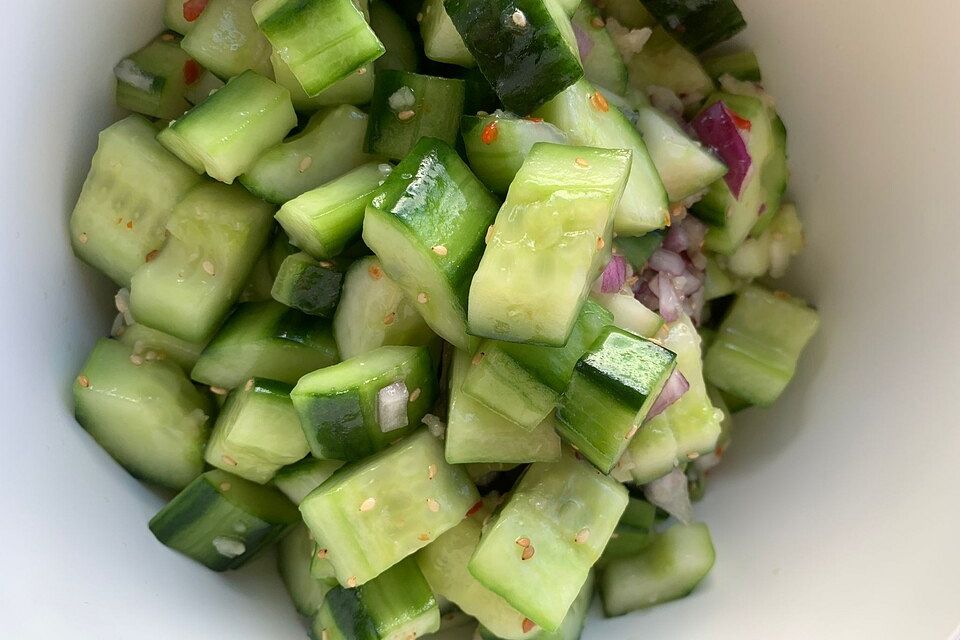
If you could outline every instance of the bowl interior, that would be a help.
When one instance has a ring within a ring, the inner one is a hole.
[[[867,0],[786,2],[739,1],[751,25],[742,39],[755,47],[790,132],[794,195],[805,221],[809,248],[796,265],[788,288],[815,301],[823,316],[823,328],[807,353],[791,390],[774,409],[737,416],[735,443],[697,511],[713,531],[719,562],[706,584],[684,600],[612,621],[591,621],[584,638],[945,638],[960,619],[955,576],[960,575],[960,470],[960,428],[950,402],[956,384],[960,346],[951,326],[960,309],[957,296],[960,181],[956,179],[960,83],[952,51],[960,5],[946,0],[925,0],[892,17]],[[68,386],[95,338],[109,330],[111,286],[71,256],[65,224],[96,144],[96,133],[114,119],[111,66],[160,29],[160,0],[63,0],[57,4],[17,3],[11,29],[0,44],[7,64],[0,115],[4,167],[0,178],[8,230],[0,238],[4,260],[0,289],[10,305],[0,319],[4,366],[0,388],[7,411],[0,455],[0,513],[6,514],[0,538],[6,561],[0,582],[0,636],[25,639],[67,636],[109,638],[219,637],[227,629],[232,639],[302,638],[304,632],[267,557],[230,576],[215,575],[156,544],[145,524],[163,500],[131,479],[72,421]]]

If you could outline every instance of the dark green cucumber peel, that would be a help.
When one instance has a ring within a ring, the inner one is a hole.
[[[281,265],[271,292],[272,297],[279,302],[310,315],[332,318],[339,301],[345,270],[338,261],[316,261],[303,252],[286,257]]]
[[[686,47],[697,54],[731,38],[745,28],[747,24],[742,14],[733,0],[700,0],[693,2],[686,0],[643,0],[644,5],[654,17]]]

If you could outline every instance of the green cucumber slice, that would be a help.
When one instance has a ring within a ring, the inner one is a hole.
[[[644,91],[653,86],[667,88],[677,95],[685,105],[698,104],[715,90],[714,82],[696,57],[679,43],[662,27],[654,27],[652,34],[639,53],[633,56],[628,64],[631,85]]]
[[[306,526],[300,523],[279,542],[277,557],[279,573],[295,607],[301,615],[312,617],[323,603],[326,595],[334,586],[313,577],[310,572],[311,561],[314,555],[314,543]]]
[[[298,382],[291,395],[312,452],[316,457],[349,461],[361,459],[387,447],[392,443],[420,427],[423,417],[433,405],[436,393],[435,376],[428,349],[424,347],[386,346],[306,375]]]
[[[277,472],[273,480],[274,486],[283,493],[295,504],[299,505],[307,495],[333,475],[344,463],[336,460],[321,460],[309,456],[298,462],[285,467]]]
[[[250,379],[243,387],[239,387],[231,392],[219,414],[205,452],[205,459],[210,465],[260,484],[268,482],[280,468],[303,458],[309,451],[297,414],[290,399],[290,385],[264,379]]]
[[[593,292],[590,297],[613,315],[612,325],[645,338],[652,338],[659,332],[664,323],[663,318],[639,302],[633,295],[617,293],[607,294]]]
[[[167,32],[157,37],[143,48],[122,59],[113,70],[117,79],[116,98],[118,107],[162,119],[170,119],[178,117],[191,107],[186,97],[188,83],[193,84],[199,80],[202,69],[180,46],[179,37]]]
[[[377,59],[374,65],[377,71],[391,69],[414,72],[419,67],[420,59],[419,48],[402,17],[387,2],[374,2],[370,9],[370,22],[373,30],[386,49],[384,55]]]
[[[539,426],[555,408],[559,394],[541,382],[499,346],[496,341],[484,340],[472,360],[462,384],[463,393],[527,431]]]
[[[511,635],[503,636],[496,635],[489,629],[481,624],[478,630],[480,640],[579,640],[582,633],[594,594],[595,580],[595,575],[592,570],[560,626],[556,631],[550,632],[534,626],[530,632],[517,638]],[[533,622],[527,621],[528,625]]]
[[[264,152],[240,178],[240,182],[257,196],[274,204],[283,204],[372,160],[362,149],[368,123],[367,115],[351,105],[342,105],[314,113],[303,130]]]
[[[713,79],[717,81],[724,75],[729,75],[741,81],[762,82],[762,74],[756,54],[750,50],[746,50],[712,56],[702,59],[703,67]]]
[[[271,295],[277,301],[308,314],[328,318],[332,318],[340,298],[341,289],[344,278],[344,270],[335,263],[328,261],[317,261],[302,252],[287,257],[281,265],[272,288]]]
[[[220,470],[212,470],[200,475],[154,516],[149,523],[150,530],[161,543],[216,571],[240,568],[259,552],[281,538],[297,521],[296,508],[281,494],[274,489],[256,484]]]
[[[271,72],[269,60],[271,46],[258,27],[252,12],[253,0],[210,0],[199,17],[194,22],[181,43],[182,48],[202,65],[223,79],[227,79],[251,70],[268,77]]]
[[[165,239],[164,226],[174,208],[187,192],[201,181],[201,177],[171,154],[156,141],[156,129],[143,117],[134,114],[100,132],[98,146],[81,193],[70,219],[70,231],[73,250],[81,259],[102,272],[122,286],[128,285],[134,272],[163,245]]]
[[[292,103],[297,112],[312,113],[327,107],[347,104],[362,105],[369,102],[373,93],[375,78],[373,64],[367,64],[333,84],[312,98],[308,96],[290,68],[277,53],[273,53],[270,58],[276,83],[290,91]]]
[[[384,273],[379,260],[372,255],[354,263],[348,270],[344,279],[343,290],[333,321],[333,330],[342,359],[349,359],[382,346],[397,345],[427,346],[437,339],[413,304],[405,298],[400,287]]]
[[[414,553],[462,521],[466,514],[479,499],[476,489],[462,468],[450,466],[445,462],[441,443],[425,429],[360,462],[344,467],[309,495],[300,505],[301,512],[326,557],[333,564],[340,585],[353,586],[364,584],[404,558]]]
[[[205,398],[199,394],[180,369],[172,363],[131,354],[130,346],[108,339],[99,339],[72,386],[76,419],[111,456],[134,476],[169,488],[182,489],[203,471],[203,449],[209,432],[208,417],[211,408]]]
[[[589,42],[589,46],[580,51],[584,74],[587,80],[597,87],[601,87],[621,96],[626,94],[628,74],[625,63],[610,34],[607,30],[596,7],[590,2],[581,2],[572,16],[572,25],[579,42],[583,40]]]
[[[192,369],[206,344],[188,342],[138,323],[123,327],[117,338],[120,342],[129,346],[133,354],[139,355],[151,360],[161,360],[168,359],[186,371]]]
[[[511,187],[506,200],[497,217],[494,230],[470,288],[469,325],[471,334],[500,340],[558,346],[566,343],[592,284],[610,257],[613,216],[630,172],[630,151],[565,146],[539,142],[532,149]]]
[[[259,155],[280,141],[298,123],[288,91],[264,77],[250,71],[232,79],[222,88],[194,107],[179,119],[171,122],[158,136],[159,142],[198,172],[206,171],[213,178],[229,184],[253,166]]]
[[[436,334],[460,348],[471,352],[478,342],[466,334],[466,290],[480,260],[485,236],[496,215],[497,203],[450,146],[437,139],[423,138],[387,179],[367,210],[364,220],[363,239],[380,259],[384,270],[401,288]]]
[[[443,0],[425,0],[420,12],[420,32],[423,42],[424,53],[427,58],[439,62],[467,67],[472,67],[476,65],[476,61],[466,46],[445,8]]]
[[[594,563],[598,560],[627,504],[628,496],[624,487],[567,451],[558,463],[534,463],[529,467],[500,511],[484,529],[480,542],[468,565],[469,572],[481,583],[546,631],[557,631],[587,579]]]
[[[734,0],[704,0],[694,3],[683,0],[644,0],[644,4],[651,14],[673,34],[686,47],[696,53],[701,53],[724,41],[729,39],[745,28],[747,24]]]

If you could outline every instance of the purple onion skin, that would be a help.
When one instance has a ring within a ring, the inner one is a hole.
[[[623,287],[627,277],[627,261],[621,256],[613,256],[605,268],[601,278],[601,292],[606,294],[619,292]]]
[[[742,192],[743,185],[752,166],[752,160],[742,135],[728,107],[720,100],[701,113],[690,123],[700,140],[714,151],[717,155],[728,167],[728,172],[723,179],[738,200]]]
[[[674,370],[647,415],[645,421],[649,420],[657,416],[683,396],[689,388],[689,383],[679,370]]]
[[[586,59],[590,54],[594,46],[594,41],[586,31],[574,22],[572,26],[581,58]]]

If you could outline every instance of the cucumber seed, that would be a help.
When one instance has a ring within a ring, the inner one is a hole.
[[[527,26],[527,19],[525,15],[522,11],[518,9],[513,13],[511,17],[514,24],[519,27],[523,28]]]
[[[360,512],[367,512],[371,510],[375,507],[376,503],[376,499],[370,496],[361,503],[359,508]]]
[[[417,299],[418,303],[422,304],[426,304],[427,303],[429,298],[425,292],[420,292],[417,297]]]
[[[307,154],[300,162],[298,166],[298,170],[301,174],[308,170],[312,166],[313,162],[313,157]]]
[[[215,275],[215,267],[213,263],[209,260],[205,260],[202,264],[202,268],[208,275],[213,276]]]

